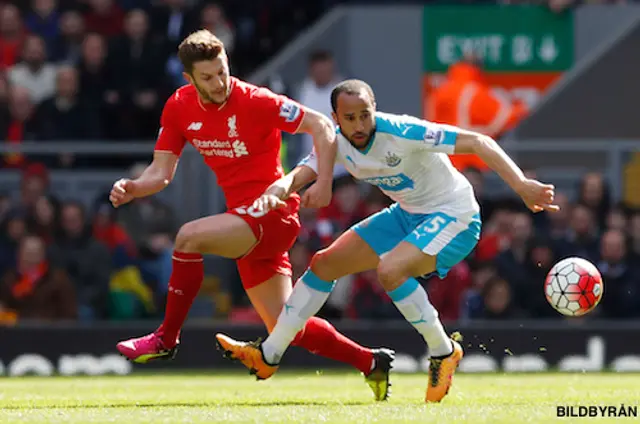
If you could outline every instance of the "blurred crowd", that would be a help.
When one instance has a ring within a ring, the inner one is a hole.
[[[171,253],[177,224],[172,210],[153,197],[138,200],[122,209],[114,210],[108,199],[108,190],[100,194],[87,206],[87,201],[59,200],[51,194],[48,170],[40,165],[31,165],[23,171],[20,190],[15,197],[0,196],[0,321],[10,323],[20,320],[51,320],[74,319],[85,321],[155,317],[163,304],[171,268]],[[134,175],[142,172],[144,164],[133,169]]]
[[[321,12],[321,2],[315,7],[291,0],[280,0],[276,2],[256,2],[249,0],[219,2],[206,0],[6,0],[0,2],[0,137],[10,144],[26,141],[151,140],[156,136],[159,117],[164,102],[172,91],[183,84],[182,68],[175,54],[178,43],[191,31],[201,28],[208,28],[223,41],[230,56],[233,74],[244,76],[273,54]],[[21,154],[6,154],[0,161],[0,167],[23,167],[25,159]],[[74,165],[73,157],[66,155],[53,160],[48,166],[69,167]]]
[[[77,319],[82,321],[156,318],[162,315],[171,265],[172,242],[179,225],[169,207],[153,197],[142,199],[117,210],[110,207],[106,191],[98,196],[88,208],[82,202],[58,200],[49,193],[47,169],[34,165],[25,170],[18,198],[0,197],[0,322],[14,322],[18,319]],[[640,318],[640,212],[612,202],[607,185],[600,174],[585,174],[574,200],[564,193],[557,194],[558,213],[531,214],[517,197],[493,198],[485,196],[485,174],[472,167],[463,172],[473,185],[482,209],[483,229],[480,241],[468,259],[454,267],[446,278],[421,279],[443,320],[561,318],[546,301],[542,285],[549,270],[560,259],[572,256],[584,257],[597,265],[605,281],[605,295],[599,307],[585,318]],[[313,253],[327,246],[353,224],[389,205],[391,201],[376,188],[356,182],[349,176],[338,176],[335,181],[334,195],[330,205],[322,209],[302,209],[300,213],[303,229],[290,253],[296,279],[308,266]],[[402,320],[401,316],[379,284],[375,270],[340,279],[321,315],[333,319]],[[234,302],[224,314],[231,320],[260,322],[245,296],[231,294]],[[242,293],[240,281],[230,281],[226,286],[230,292]],[[205,310],[204,317],[220,316],[220,311]],[[134,176],[145,166],[140,165],[132,171]]]
[[[50,0],[0,1],[0,135],[7,144],[36,140],[122,140],[155,138],[161,106],[171,91],[184,83],[174,51],[181,38],[193,29],[206,26],[228,45],[234,75],[243,76],[271,55],[329,6],[349,1],[240,1],[212,2],[185,0]],[[157,318],[163,314],[174,238],[180,223],[169,206],[155,197],[140,199],[116,211],[109,205],[107,188],[94,199],[60,200],[52,193],[49,169],[79,165],[72,155],[33,161],[18,154],[5,154],[0,160],[0,168],[12,168],[22,176],[18,193],[0,193],[0,324],[32,319],[89,321]],[[600,174],[587,174],[575,193],[558,193],[557,202],[563,207],[560,213],[531,215],[517,198],[492,198],[485,193],[485,170],[472,161],[460,168],[474,186],[482,208],[483,230],[480,242],[470,258],[454,267],[445,279],[421,279],[444,320],[559,318],[543,297],[542,282],[554,262],[568,256],[581,256],[597,264],[605,280],[605,294],[601,306],[586,318],[640,318],[640,212],[613,203],[606,183]],[[327,246],[351,225],[389,205],[389,199],[377,189],[354,182],[342,168],[337,168],[332,205],[320,210],[302,209],[300,215],[304,226],[291,254],[295,279],[304,272],[313,253]],[[378,283],[375,271],[342,278],[321,314],[330,319],[403,320]],[[294,84],[274,82],[272,88],[330,116],[329,92],[342,77],[330,51],[317,51],[310,54],[307,78]],[[214,283],[205,284],[201,303],[197,300],[193,315],[260,322],[235,278],[214,275]],[[462,84],[478,84],[471,77],[480,70],[472,60],[451,68],[450,85],[433,96],[437,121],[449,121],[436,101],[456,92]],[[312,139],[303,135],[288,138],[283,161],[289,170],[311,149]],[[509,105],[511,118],[492,135],[498,138],[528,112],[516,103]],[[581,2],[551,0],[553,8],[567,7]],[[146,165],[142,164],[131,167],[129,175],[135,178]],[[217,303],[206,299],[215,294],[222,296]],[[482,110],[489,110],[487,96]]]

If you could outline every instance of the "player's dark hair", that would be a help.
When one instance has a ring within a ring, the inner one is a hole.
[[[375,101],[375,97],[372,89],[370,85],[365,82],[361,80],[353,79],[343,81],[334,87],[331,93],[331,104],[334,114],[337,110],[337,100],[340,94],[344,93],[351,95],[356,95],[360,94],[364,89],[374,102]]]
[[[208,30],[200,30],[191,34],[181,42],[178,48],[178,56],[186,72],[190,74],[193,72],[193,67],[196,62],[212,60],[217,58],[220,54],[224,52],[224,45],[221,40]]]

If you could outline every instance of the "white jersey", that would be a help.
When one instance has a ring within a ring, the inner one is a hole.
[[[433,123],[406,115],[398,115],[376,112],[376,130],[372,139],[366,149],[358,150],[338,131],[337,139],[338,151],[336,161],[342,163],[350,174],[357,179],[377,186],[405,211],[414,214],[427,214],[440,212],[459,217],[472,216],[480,211],[470,182],[451,164],[448,154],[453,154],[457,136],[456,127]],[[317,172],[317,158],[314,151],[299,164],[305,165]]]

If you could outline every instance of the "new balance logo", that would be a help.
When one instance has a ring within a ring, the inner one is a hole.
[[[237,140],[232,144],[235,155],[235,157],[244,156],[244,155],[248,155],[248,152],[245,143],[241,141]]]
[[[194,131],[198,131],[202,128],[203,124],[202,122],[192,122],[187,129],[187,130]]]

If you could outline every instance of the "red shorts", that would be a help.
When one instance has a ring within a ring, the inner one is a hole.
[[[253,288],[277,274],[292,276],[292,268],[289,258],[289,251],[296,241],[301,226],[298,214],[300,203],[300,197],[296,195],[286,201],[287,206],[271,211],[264,215],[259,215],[252,212],[250,208],[244,207],[232,209],[226,212],[240,217],[249,225],[258,241],[248,253],[236,260],[238,271],[245,289]]]

